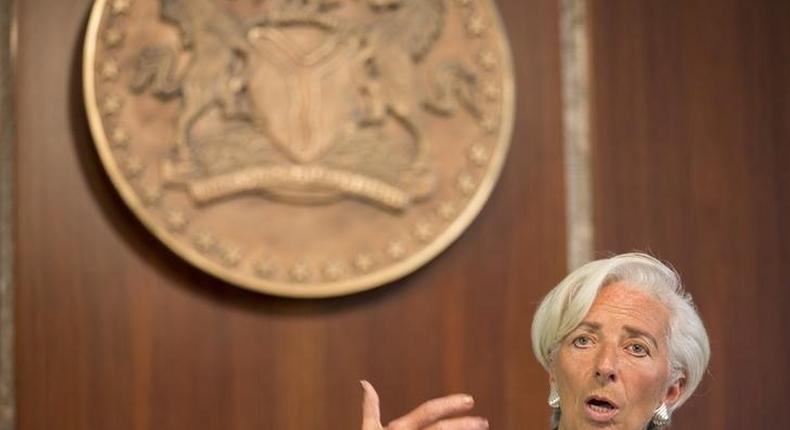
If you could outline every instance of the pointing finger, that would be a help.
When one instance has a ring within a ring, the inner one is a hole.
[[[378,394],[373,387],[368,381],[362,380],[360,382],[363,388],[363,401],[362,405],[363,415],[362,430],[381,430],[379,400]]]

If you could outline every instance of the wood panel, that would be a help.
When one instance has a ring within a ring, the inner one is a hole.
[[[454,391],[468,391],[478,398],[478,409],[497,428],[520,428],[524,421],[546,416],[546,377],[531,357],[528,327],[536,302],[565,272],[557,3],[546,0],[508,0],[499,2],[514,47],[518,85],[518,111],[512,149],[500,183],[484,211],[459,241],[429,265],[394,285],[346,298],[309,301],[286,300],[245,292],[201,273],[174,256],[147,232],[120,201],[101,167],[89,135],[82,104],[80,67],[83,34],[91,2],[87,0],[27,0],[18,2],[19,45],[17,63],[17,264],[16,341],[18,424],[19,430],[52,429],[351,429],[359,426],[360,377],[369,379],[379,388],[385,418],[401,414],[424,399]]]
[[[785,404],[790,394],[790,344],[786,335],[790,290],[785,270],[790,262],[790,228],[787,223],[790,206],[790,26],[790,3],[785,1],[620,1],[590,2],[592,17],[595,182],[597,250],[600,254],[638,249],[650,251],[675,264],[696,299],[708,327],[712,345],[712,366],[698,394],[676,415],[676,429],[702,429],[784,428],[790,421],[790,411]]]

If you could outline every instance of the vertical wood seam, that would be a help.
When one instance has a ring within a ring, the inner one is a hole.
[[[15,131],[13,71],[15,43],[14,0],[0,2],[0,430],[14,430],[16,415],[14,361],[14,212],[15,205],[14,194],[15,181],[14,146]]]
[[[562,116],[566,203],[566,247],[568,272],[593,259],[594,247],[593,205],[591,154],[590,112],[590,61],[587,5],[586,0],[562,0],[560,14],[561,69],[562,77]]]

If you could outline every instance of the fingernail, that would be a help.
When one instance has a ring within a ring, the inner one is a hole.
[[[465,395],[462,400],[462,402],[466,405],[472,405],[474,402],[473,396]]]

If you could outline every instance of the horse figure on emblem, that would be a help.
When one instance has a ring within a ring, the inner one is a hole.
[[[243,118],[250,114],[243,109],[250,62],[255,53],[244,32],[242,24],[232,16],[223,12],[210,0],[160,0],[160,12],[163,20],[176,26],[181,36],[182,48],[191,54],[186,65],[179,66],[177,52],[169,46],[158,44],[145,47],[138,56],[137,73],[131,84],[133,90],[140,92],[151,86],[154,94],[163,99],[180,97],[182,107],[177,121],[174,141],[175,158],[183,166],[188,166],[192,158],[189,141],[191,129],[199,119],[214,107],[220,108],[226,118]]]

